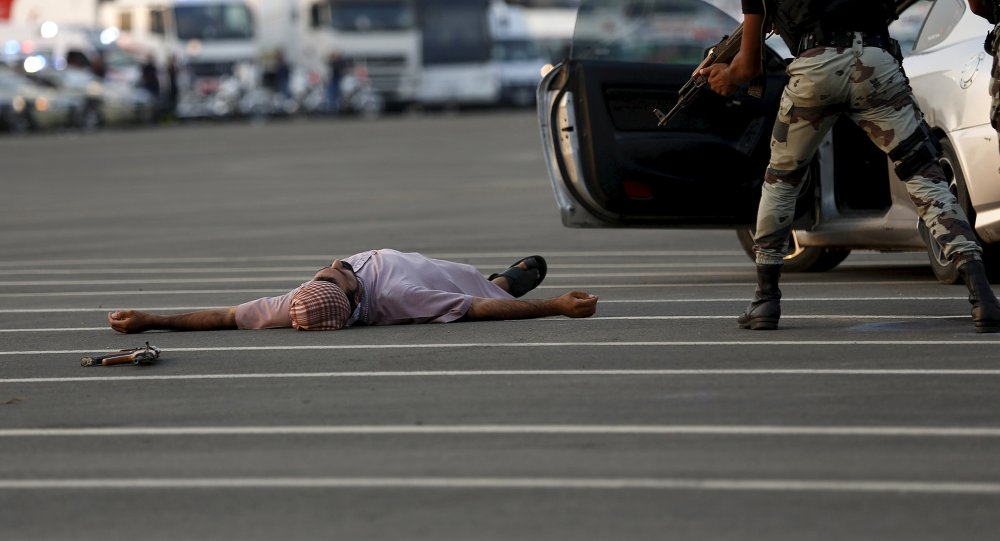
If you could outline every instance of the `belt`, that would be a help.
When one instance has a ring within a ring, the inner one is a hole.
[[[799,52],[818,47],[828,47],[849,48],[853,46],[858,32],[850,31],[836,31],[830,32],[814,31],[804,35],[800,42]],[[894,40],[887,34],[879,33],[867,33],[861,32],[863,46],[881,48],[891,52],[894,48],[893,44]]]

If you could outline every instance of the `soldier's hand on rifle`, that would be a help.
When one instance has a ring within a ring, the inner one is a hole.
[[[738,90],[739,86],[744,81],[736,81],[729,69],[729,64],[715,64],[700,70],[699,75],[706,77],[708,84],[713,91],[721,95],[726,96],[732,95]]]

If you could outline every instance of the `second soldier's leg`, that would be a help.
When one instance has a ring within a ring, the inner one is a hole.
[[[897,176],[904,182],[918,213],[928,231],[941,246],[945,257],[954,262],[968,285],[977,332],[1000,332],[1000,306],[986,279],[981,260],[982,251],[970,224],[956,197],[950,192],[944,172],[938,161],[938,153],[932,134],[923,121],[923,116],[913,99],[908,82],[893,58],[880,49],[866,47],[864,56],[858,59],[852,104],[859,108],[852,113],[852,118],[866,131],[874,143],[888,153],[895,165]]]

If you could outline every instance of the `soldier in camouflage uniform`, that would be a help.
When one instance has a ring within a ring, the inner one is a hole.
[[[997,53],[1000,42],[1000,0],[969,0],[969,4],[973,12],[986,19],[995,26],[993,31],[989,33],[984,44],[986,51],[994,57],[991,74],[990,92],[992,97],[990,115],[992,126],[1000,132],[1000,57]]]
[[[718,64],[702,70],[713,90],[726,96],[760,73],[764,27],[774,26],[796,57],[788,67],[789,81],[784,90],[771,141],[771,159],[764,178],[755,235],[758,287],[753,301],[737,321],[740,327],[757,330],[778,328],[781,294],[778,285],[783,257],[787,255],[795,204],[809,165],[822,139],[841,115],[848,115],[894,162],[897,175],[905,184],[918,213],[930,232],[943,247],[945,255],[957,264],[969,287],[976,332],[1000,332],[1000,305],[990,288],[981,259],[982,250],[961,206],[951,192],[938,159],[941,150],[918,108],[900,62],[898,44],[889,38],[887,26],[894,13],[893,1],[884,0],[743,0],[744,30],[740,52],[730,64]]]

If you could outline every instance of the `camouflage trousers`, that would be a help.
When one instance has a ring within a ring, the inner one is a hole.
[[[888,153],[918,130],[924,117],[913,99],[909,82],[896,59],[881,48],[862,46],[859,38],[852,48],[819,47],[802,52],[788,67],[789,81],[784,90],[772,136],[770,163],[765,175],[754,238],[757,264],[781,264],[787,252],[796,202],[811,161],[822,140],[841,115],[846,115],[862,128],[879,148]],[[961,266],[970,259],[981,259],[981,251],[966,216],[948,187],[943,170],[936,159],[904,182],[918,213],[930,232],[941,243],[945,255]]]

